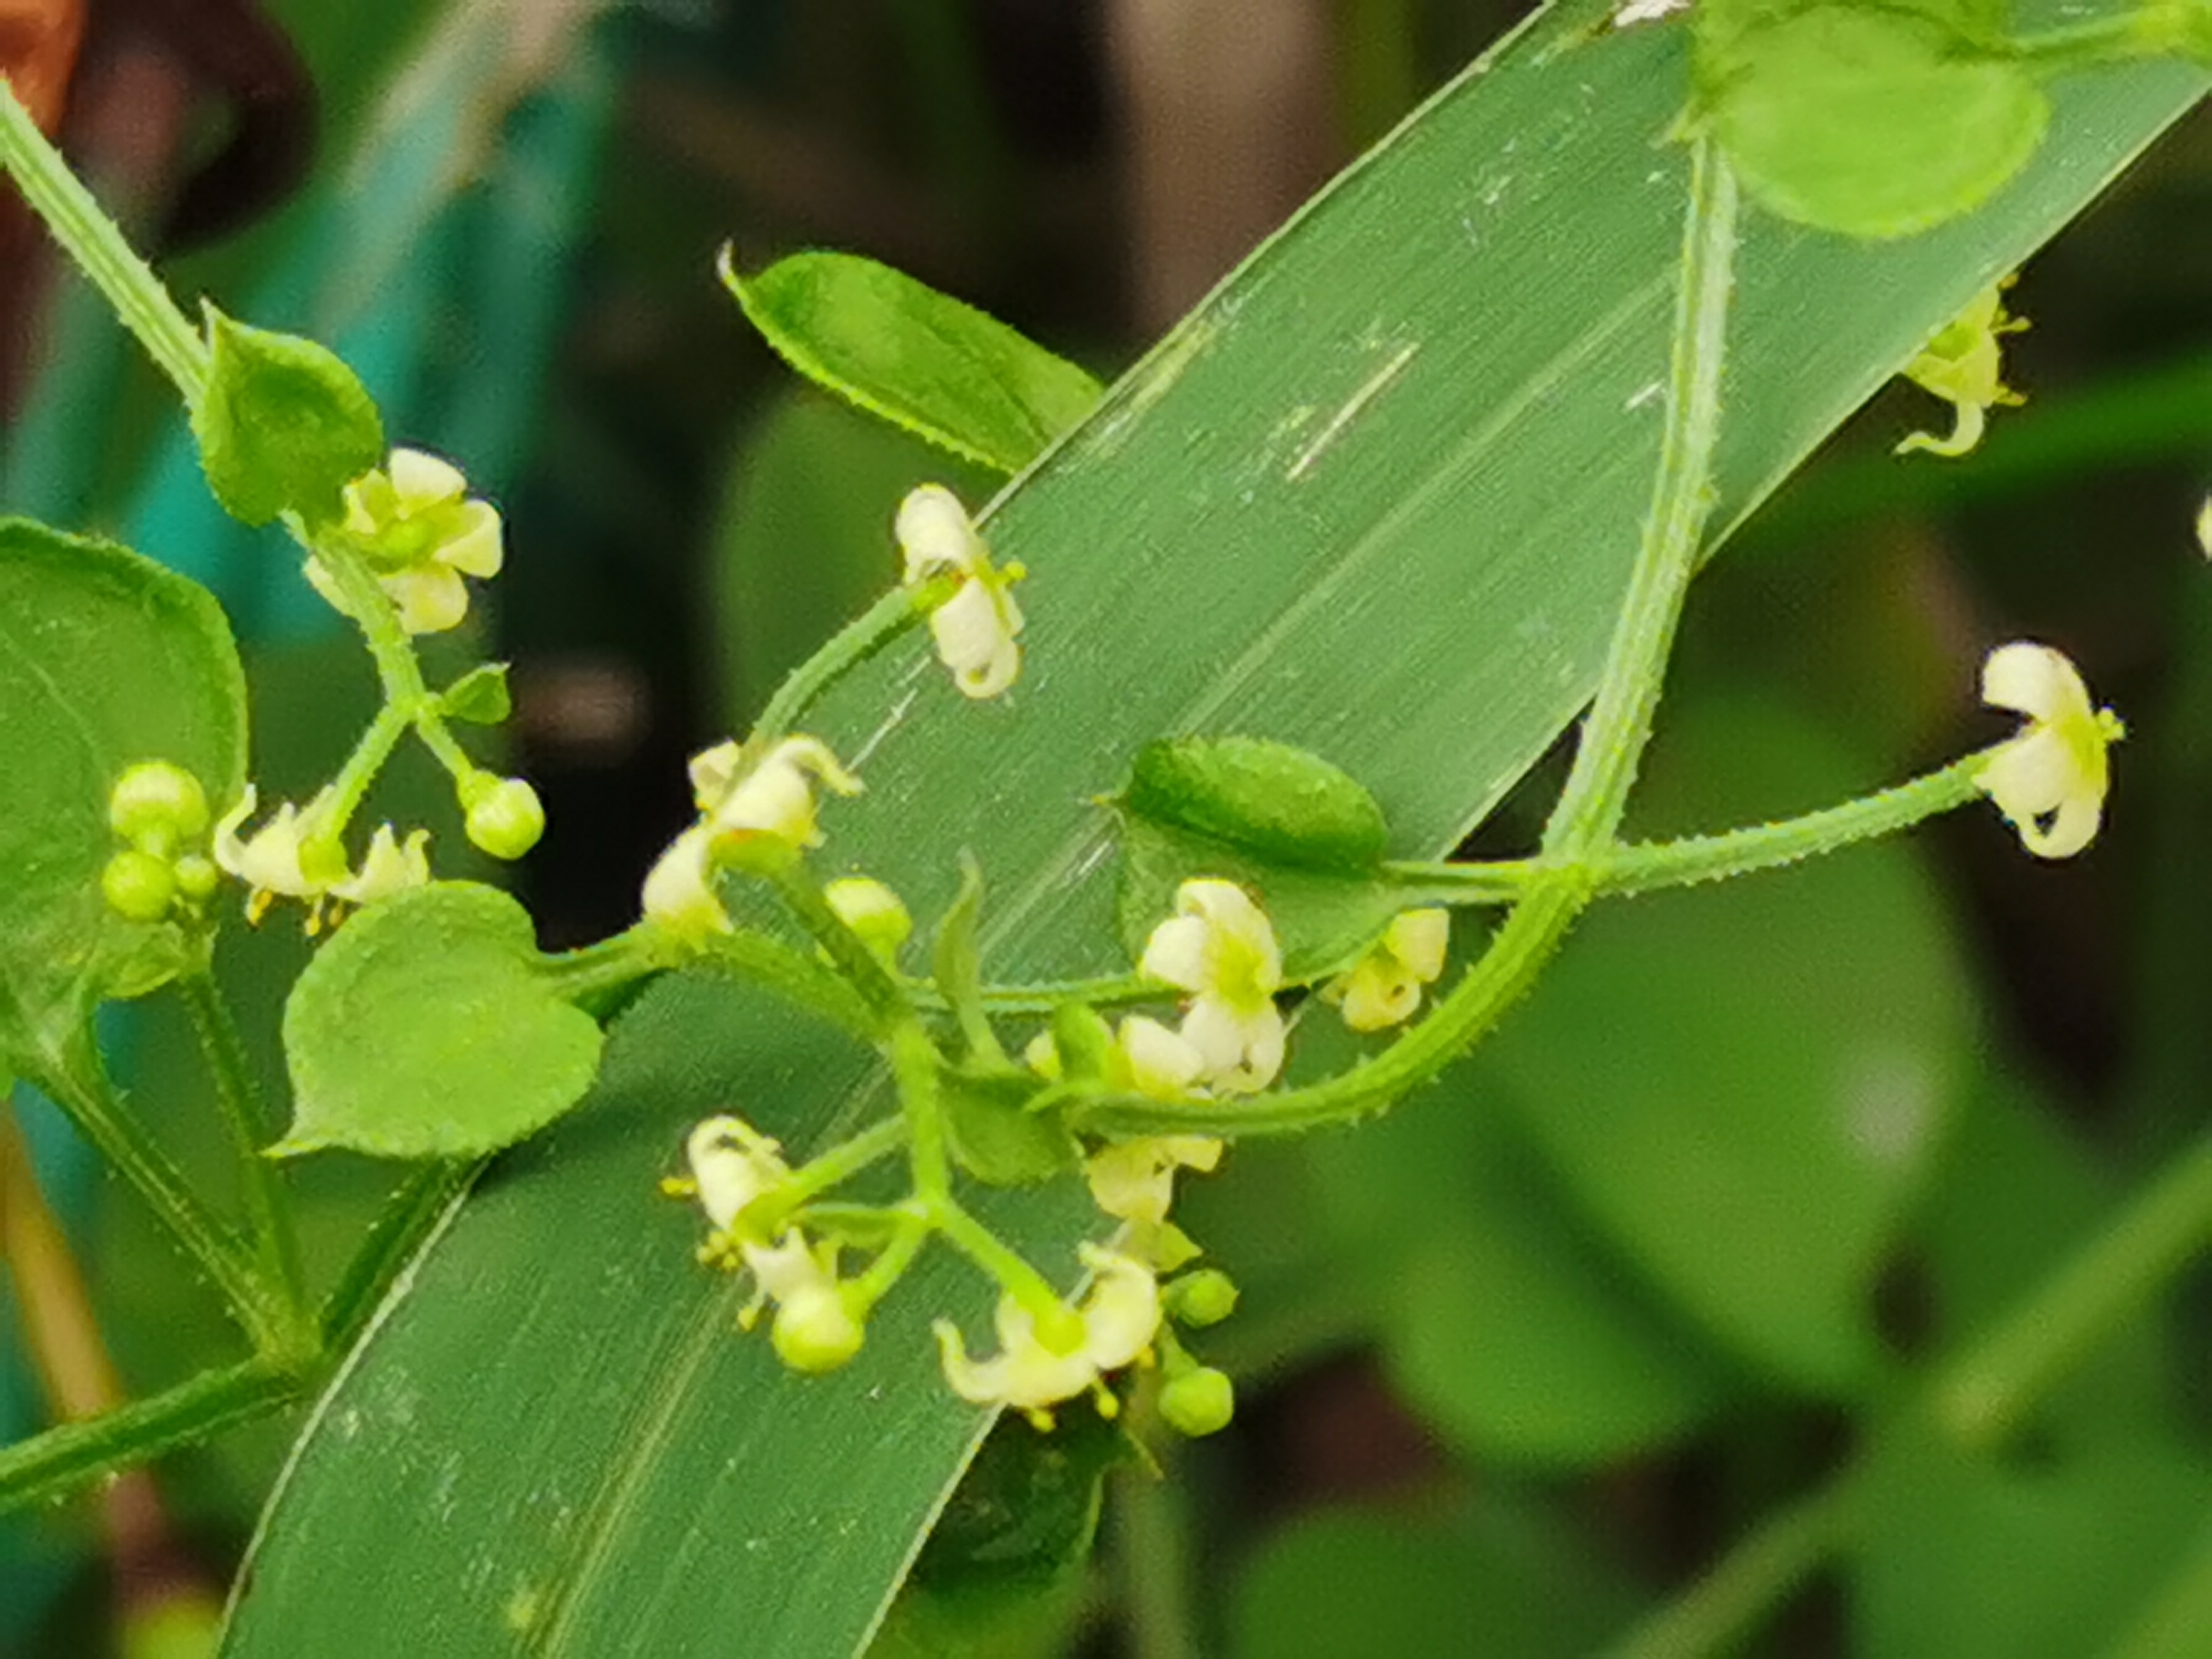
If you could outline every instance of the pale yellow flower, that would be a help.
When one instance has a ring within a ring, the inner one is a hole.
[[[1014,683],[1021,668],[1018,637],[1025,623],[1010,587],[1011,574],[994,568],[987,545],[954,494],[939,484],[925,484],[913,490],[900,505],[895,531],[904,556],[904,581],[910,586],[945,574],[962,578],[953,594],[930,614],[929,623],[940,660],[951,670],[959,690],[971,699],[988,699],[1001,694]]]
[[[2109,781],[2108,746],[2125,734],[2122,722],[2109,710],[2094,708],[2081,676],[2064,654],[2041,644],[2014,641],[1995,649],[1984,663],[1982,686],[1984,702],[2027,716],[2029,723],[2021,735],[2002,747],[1983,766],[1976,781],[2016,830],[2028,851],[2055,860],[2078,853],[2089,844],[2098,830]]]
[[[1080,1328],[1076,1340],[1065,1352],[1056,1352],[1040,1339],[1030,1315],[1010,1295],[1001,1295],[994,1319],[1001,1351],[988,1359],[971,1360],[957,1328],[942,1319],[933,1325],[948,1384],[963,1398],[978,1404],[1009,1407],[1037,1414],[1095,1386],[1103,1374],[1133,1364],[1149,1350],[1161,1318],[1158,1284],[1151,1268],[1133,1259],[1085,1243],[1079,1252],[1095,1278],[1079,1310]]]
[[[1445,967],[1449,927],[1449,913],[1440,907],[1405,911],[1391,921],[1379,942],[1351,969],[1323,991],[1325,1000],[1340,1004],[1345,1025],[1356,1032],[1372,1032],[1401,1024],[1419,1009],[1424,986],[1436,982]]]
[[[1140,973],[1192,994],[1180,1033],[1204,1058],[1206,1082],[1227,1091],[1247,1092],[1262,1088],[1279,1073],[1285,1053],[1285,1029],[1273,996],[1281,985],[1281,955],[1265,913],[1240,886],[1225,880],[1202,878],[1183,882],[1177,891],[1177,915],[1154,928],[1139,962]]]

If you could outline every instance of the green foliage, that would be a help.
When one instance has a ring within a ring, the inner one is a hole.
[[[25,520],[0,520],[0,730],[7,732],[7,764],[0,769],[0,1056],[33,1079],[49,1079],[82,1059],[92,1009],[103,998],[141,995],[202,959],[203,944],[172,922],[134,922],[112,912],[101,895],[101,872],[118,847],[109,821],[109,791],[128,766],[147,760],[165,760],[192,774],[216,802],[235,799],[243,782],[246,753],[244,678],[222,609],[204,588],[113,543],[66,535]]]
[[[1634,1607],[1634,1599],[1615,1575],[1579,1554],[1558,1524],[1525,1504],[1494,1498],[1431,1516],[1339,1508],[1300,1520],[1267,1540],[1238,1583],[1228,1651],[1233,1659],[1371,1659],[1375,1656],[1494,1654],[1521,1659],[1564,1659],[1592,1652]]]
[[[1851,235],[1891,239],[1923,230],[1976,208],[2018,173],[2043,139],[2051,116],[2048,101],[2036,80],[2021,65],[1964,35],[1939,6],[1916,12],[1835,4],[1796,8],[1765,0],[1736,0],[1735,4],[1697,9],[1698,88],[1717,132],[1756,202],[1785,218]]]
[[[375,405],[353,371],[331,350],[312,341],[238,323],[209,307],[210,368],[205,392],[191,415],[209,487],[228,514],[249,526],[264,525],[291,512],[313,523],[337,515],[343,486],[384,461],[384,434]]]
[[[1381,809],[1370,792],[1350,775],[1312,753],[1279,742],[1232,737],[1157,740],[1139,750],[1119,805],[1126,814],[1150,823],[1214,839],[1231,850],[1262,861],[1334,873],[1373,871],[1386,850],[1389,831]]]
[[[455,681],[441,695],[448,718],[469,723],[492,726],[502,725],[511,715],[513,708],[507,664],[479,664]]]
[[[541,968],[530,915],[506,894],[472,884],[438,883],[376,904],[346,923],[301,975],[285,1008],[284,1042],[295,1091],[295,1121],[279,1150],[289,1153],[333,1146],[394,1158],[467,1158],[496,1150],[537,1131],[582,1098],[598,1069],[602,1037],[596,1022],[558,997]]]
[[[1641,898],[1594,915],[1533,1000],[1476,1060],[1598,1227],[1686,1313],[1739,1353],[1802,1388],[1845,1395],[1864,1390],[1880,1373],[1871,1318],[1872,1279],[1940,1151],[1972,1049],[1973,1023],[1965,976],[1928,884],[1905,848],[1886,844],[1720,888]],[[1711,709],[1675,706],[1656,747],[1638,821],[1648,830],[1757,817],[1865,776],[1819,729],[1771,707]]]
[[[788,257],[751,278],[742,277],[725,258],[723,278],[753,325],[795,370],[836,394],[969,462],[1005,473],[1018,472],[1097,406],[1101,387],[1086,372],[1036,345],[1010,327],[887,266],[851,255],[813,252]]]

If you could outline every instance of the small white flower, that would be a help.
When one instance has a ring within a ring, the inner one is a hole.
[[[1178,1170],[1187,1168],[1208,1174],[1218,1166],[1224,1150],[1223,1141],[1214,1137],[1183,1134],[1140,1137],[1107,1146],[1086,1158],[1084,1171],[1095,1203],[1103,1213],[1122,1220],[1158,1227],[1164,1223],[1172,1201],[1174,1177]]]
[[[758,1196],[781,1183],[790,1174],[778,1143],[735,1115],[722,1115],[700,1121],[687,1138],[686,1156],[691,1173],[689,1185],[717,1233],[726,1234],[739,1214]]]
[[[258,807],[257,790],[249,783],[237,805],[215,825],[213,852],[216,865],[249,886],[248,918],[257,922],[276,896],[295,898],[310,902],[310,931],[319,921],[320,900],[350,877],[341,845],[323,831],[323,797],[319,796],[304,809],[285,801],[263,826],[242,839],[239,831]]]
[[[940,659],[952,672],[960,691],[972,699],[988,699],[1001,694],[1015,682],[1021,665],[1017,639],[1025,623],[1010,589],[1012,573],[994,569],[987,546],[957,498],[942,485],[925,484],[913,490],[901,504],[895,530],[905,557],[904,580],[910,586],[945,574],[963,578],[953,594],[930,614],[929,622]]]
[[[1285,1028],[1273,996],[1281,983],[1281,957],[1271,927],[1262,909],[1237,884],[1224,880],[1203,878],[1183,882],[1177,890],[1177,915],[1155,928],[1139,960],[1140,973],[1193,994],[1180,1033],[1204,1058],[1206,1080],[1225,1091],[1247,1092],[1262,1088],[1278,1074],[1285,1054]]]
[[[695,945],[714,933],[733,932],[732,922],[714,890],[708,859],[708,830],[704,823],[694,823],[671,843],[647,874],[641,891],[642,915]]]
[[[1093,1386],[1103,1374],[1133,1364],[1148,1351],[1161,1320],[1158,1291],[1152,1270],[1132,1258],[1085,1243],[1080,1256],[1096,1276],[1079,1312],[1079,1334],[1066,1352],[1057,1352],[1040,1339],[1030,1315],[1010,1295],[1002,1295],[994,1316],[1001,1352],[986,1360],[970,1360],[957,1328],[941,1319],[933,1327],[948,1383],[962,1398],[978,1404],[1008,1406],[1036,1414]]]
[[[1392,920],[1377,945],[1349,971],[1323,991],[1325,1000],[1340,1003],[1344,1022],[1352,1031],[1367,1032],[1387,1029],[1408,1018],[1419,1007],[1424,986],[1437,981],[1445,967],[1449,929],[1449,913],[1442,908],[1404,911]]]
[[[714,805],[705,809],[710,841],[715,842],[755,835],[775,836],[801,850],[821,844],[813,788],[815,781],[848,798],[862,793],[863,785],[841,765],[831,750],[817,739],[802,736],[781,739],[750,769],[734,775]],[[716,749],[694,761],[694,782],[699,784],[703,769],[711,782],[720,774],[720,764],[702,769],[702,763],[720,754]]]
[[[2125,735],[2123,725],[2109,709],[2095,709],[2077,669],[2063,654],[2047,646],[2014,641],[1995,649],[1984,663],[1981,689],[1985,703],[2027,716],[2028,726],[1984,765],[1976,781],[2016,830],[2028,851],[2046,859],[2068,857],[2087,847],[2096,834],[2109,781],[2108,746]]]
[[[403,627],[411,635],[447,631],[465,617],[469,597],[463,576],[488,579],[498,574],[504,559],[500,514],[489,502],[466,495],[466,479],[452,464],[424,452],[404,447],[392,450],[385,469],[372,471],[347,486],[345,525],[398,609]],[[327,568],[311,556],[305,571],[318,592],[341,611],[347,609]]]
[[[334,897],[357,907],[366,906],[403,891],[426,884],[432,879],[426,852],[428,830],[417,828],[402,844],[388,822],[377,828],[357,875],[331,885],[329,892]]]
[[[779,1358],[793,1370],[808,1374],[824,1373],[846,1363],[858,1352],[865,1339],[865,1325],[836,1274],[836,1247],[814,1245],[797,1228],[791,1228],[773,1245],[748,1241],[739,1246],[746,1267],[752,1271],[759,1294],[740,1316],[740,1324],[750,1329],[768,1301],[777,1304],[770,1337]]]

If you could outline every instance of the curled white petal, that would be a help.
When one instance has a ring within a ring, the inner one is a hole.
[[[416,829],[402,844],[389,823],[377,829],[357,874],[329,888],[331,896],[359,908],[428,884],[431,878],[427,854],[428,830]]]
[[[402,447],[391,451],[386,470],[403,511],[412,511],[458,501],[465,494],[466,480],[461,471],[449,462],[428,452]]]
[[[741,1118],[724,1114],[702,1121],[686,1139],[686,1154],[702,1210],[718,1231],[726,1231],[738,1214],[757,1198],[785,1179],[790,1173],[777,1141],[761,1133]],[[748,1246],[746,1260],[771,1294],[775,1293]],[[781,1271],[772,1263],[770,1272]]]
[[[2102,804],[2109,785],[2108,746],[2124,732],[2117,717],[2095,708],[2079,673],[2063,653],[2033,642],[2012,642],[1992,652],[1984,665],[1984,701],[2028,718],[2023,732],[1984,763],[1976,781],[2012,823],[2029,852],[2052,860],[2077,854],[2090,843],[2100,824]]]
[[[732,923],[712,887],[708,860],[708,829],[700,823],[682,832],[661,854],[645,880],[641,898],[643,915],[694,942],[711,934],[732,931]]]
[[[896,516],[895,532],[904,556],[904,580],[908,585],[946,571],[972,575],[988,559],[988,550],[957,497],[943,485],[925,483],[906,495]]]

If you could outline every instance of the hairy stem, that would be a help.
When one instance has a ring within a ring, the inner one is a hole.
[[[760,750],[793,731],[827,690],[847,674],[876,655],[926,617],[930,610],[949,592],[953,583],[939,580],[918,589],[894,588],[836,635],[786,678],[756,721],[749,743]]]
[[[133,252],[116,226],[37,126],[3,76],[0,78],[0,160],[55,240],[104,297],[164,374],[174,383],[188,407],[197,408],[205,392],[210,356],[201,334],[175,303],[150,267]]]
[[[1654,493],[1619,622],[1569,778],[1544,833],[1543,860],[1553,866],[1535,877],[1483,957],[1426,1018],[1372,1062],[1316,1085],[1231,1103],[1144,1101],[1124,1096],[1095,1104],[1082,1115],[1084,1127],[1129,1133],[1182,1130],[1230,1135],[1295,1132],[1371,1113],[1440,1072],[1487,1033],[1547,964],[1596,890],[1584,864],[1617,830],[1651,722],[1687,584],[1697,568],[1712,499],[1710,479],[1719,420],[1719,393],[1735,243],[1736,191],[1731,173],[1710,138],[1694,145],[1665,422]]]
[[[264,1271],[282,1299],[289,1316],[286,1352],[313,1353],[318,1346],[308,1310],[296,1231],[280,1170],[259,1151],[272,1126],[231,1011],[210,970],[184,975],[177,983],[208,1066],[217,1105],[233,1140],[246,1200],[255,1221]]]

